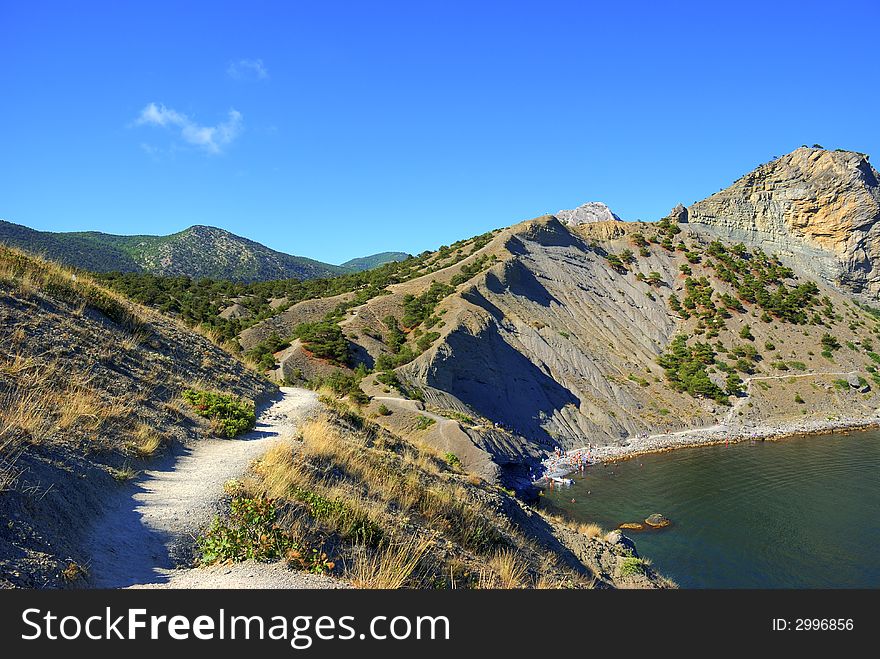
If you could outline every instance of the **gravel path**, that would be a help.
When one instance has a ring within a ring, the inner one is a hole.
[[[319,582],[308,578],[312,576],[289,571],[279,566],[261,566],[216,568],[208,570],[183,567],[191,563],[194,537],[217,515],[224,483],[245,473],[251,462],[261,455],[274,443],[292,438],[299,424],[318,408],[317,395],[309,390],[285,387],[260,413],[254,430],[235,439],[208,439],[180,448],[153,469],[142,473],[117,500],[109,505],[105,514],[92,530],[89,543],[92,553],[89,567],[92,587],[117,588],[148,585],[186,588],[209,587],[278,587],[287,588],[308,587]]]

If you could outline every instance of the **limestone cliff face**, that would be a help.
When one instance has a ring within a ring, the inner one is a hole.
[[[758,246],[768,252],[775,252],[800,269],[838,287],[876,298],[880,292],[880,190],[878,174],[863,154],[804,147],[757,168],[727,188],[687,208],[688,222],[701,225],[720,236]]]

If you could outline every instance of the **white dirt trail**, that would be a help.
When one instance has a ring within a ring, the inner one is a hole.
[[[190,567],[194,542],[198,534],[218,513],[225,483],[244,474],[252,463],[274,443],[292,439],[301,423],[319,407],[315,392],[286,386],[260,413],[254,430],[234,439],[206,439],[178,449],[154,468],[144,472],[132,482],[123,496],[111,503],[90,534],[91,561],[89,568],[91,586],[101,588],[150,587],[214,588],[327,587],[333,580],[266,566],[197,569]]]

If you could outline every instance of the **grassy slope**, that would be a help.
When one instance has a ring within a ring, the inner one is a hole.
[[[283,558],[299,566],[304,561],[321,570],[345,577],[360,588],[527,588],[664,587],[670,585],[640,560],[638,570],[623,569],[630,557],[627,549],[605,539],[602,530],[592,526],[575,527],[523,506],[505,491],[449,464],[428,446],[406,441],[360,416],[355,410],[325,394],[329,412],[302,427],[301,443],[275,446],[256,464],[254,475],[242,482],[236,496],[243,500],[272,500],[278,510],[282,530],[281,544],[292,547]],[[249,537],[260,538],[266,529],[252,528]],[[326,556],[314,564],[312,556]]]
[[[108,495],[113,497],[123,482],[167,451],[172,443],[193,441],[209,430],[180,398],[181,391],[192,386],[215,389],[255,400],[275,388],[200,335],[151,310],[136,305],[79,274],[0,245],[0,402],[0,517],[9,521],[0,527],[0,586],[55,586],[78,582],[85,576],[87,548],[81,546],[84,531]]]

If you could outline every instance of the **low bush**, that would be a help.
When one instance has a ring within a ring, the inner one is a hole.
[[[216,518],[211,526],[199,540],[198,545],[202,563],[207,565],[222,561],[242,561],[246,560],[269,561],[283,558],[289,550],[296,548],[292,538],[282,530],[276,522],[277,514],[276,508],[272,500],[264,497],[256,498],[235,498],[231,503],[231,511],[227,520]]]
[[[182,394],[185,400],[193,407],[197,414],[212,421],[212,429],[215,434],[224,437],[231,438],[250,429],[255,425],[256,417],[254,407],[232,396],[201,390],[187,389]]]

